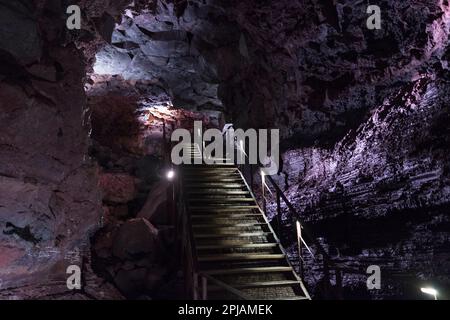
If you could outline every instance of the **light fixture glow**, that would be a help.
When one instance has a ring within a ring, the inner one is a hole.
[[[175,174],[174,169],[173,171],[172,169],[168,171],[166,175],[166,176],[168,180],[172,180],[175,176]]]
[[[422,293],[428,294],[434,296],[434,299],[437,300],[437,295],[438,293],[436,289],[429,287],[425,287],[420,289]]]

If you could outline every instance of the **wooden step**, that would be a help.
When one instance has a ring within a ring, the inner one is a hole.
[[[213,161],[220,161],[222,164],[222,162],[226,162],[231,164],[235,164],[233,161],[232,163],[230,158],[216,157],[211,157],[209,158],[208,159],[208,160]]]
[[[288,272],[293,272],[293,271],[292,267],[279,266],[275,267],[264,267],[244,268],[222,269],[210,270],[204,271],[202,272],[208,275],[225,275],[240,274],[261,273],[265,273]]]
[[[259,288],[276,287],[280,287],[293,286],[300,285],[298,281],[290,280],[287,280],[283,281],[275,281],[257,282],[253,282],[238,284],[228,284],[232,287],[236,289],[242,289]],[[207,288],[210,290],[215,291],[219,290],[223,290],[223,288],[216,286],[211,286]]]
[[[217,163],[213,164],[201,164],[205,167],[207,168],[211,168],[213,169],[217,167],[215,166],[219,167],[221,166],[228,167],[233,167],[237,166],[233,163]]]
[[[283,297],[279,298],[273,297],[275,298],[271,298],[268,300],[274,300],[278,301],[285,300],[297,300],[295,301],[304,300],[310,300],[309,298],[302,296],[296,296],[292,297]]]
[[[221,207],[216,207],[212,208],[203,206],[199,207],[200,206],[189,206],[189,210],[192,212],[205,212],[216,213],[240,211],[249,211],[257,209],[259,209],[259,206],[255,205],[254,206],[250,205],[246,206],[228,205],[227,207],[219,208]]]
[[[191,214],[192,218],[196,217],[197,218],[210,218],[215,219],[213,218],[224,219],[229,219],[227,218],[234,219],[249,218],[253,217],[258,218],[263,218],[262,214],[258,212],[254,212],[253,210],[228,210],[220,211],[213,209],[212,208],[209,212],[208,210],[202,211],[196,211]]]
[[[258,243],[243,242],[235,244],[211,245],[200,245],[196,246],[197,250],[212,250],[231,249],[250,249],[271,248],[277,248],[279,244],[275,243]]]
[[[256,261],[261,260],[280,260],[285,258],[285,254],[251,254],[245,253],[247,254],[229,254],[213,255],[209,255],[199,256],[198,259],[199,262],[205,262],[226,261],[247,261],[251,260]]]
[[[242,178],[240,177],[231,178],[227,177],[220,177],[216,176],[206,177],[201,177],[197,176],[195,177],[185,177],[186,182],[190,184],[193,183],[199,183],[203,182],[208,183],[231,182],[235,182],[242,181]]]
[[[204,179],[206,180],[215,178],[224,179],[240,179],[242,182],[242,178],[240,175],[232,173],[215,173],[201,174],[202,173],[194,175],[184,174],[184,176],[185,180],[190,181],[194,179],[199,179],[197,180]]]
[[[219,195],[250,195],[250,192],[246,191],[236,190],[237,191],[230,190],[232,191],[228,190],[224,189],[226,190],[209,191],[207,190],[188,190],[187,193],[190,194],[198,194],[214,196]]]
[[[194,237],[200,239],[204,239],[225,238],[230,238],[237,237],[235,238],[244,237],[256,237],[269,236],[273,234],[270,232],[248,232],[246,233],[230,233],[210,234],[194,234]]]
[[[205,172],[237,172],[238,170],[237,168],[223,167],[218,167],[214,168],[210,167],[201,167],[195,166],[197,167],[190,166],[186,166],[182,169],[186,170],[184,171],[189,173],[193,172],[197,172],[196,173],[200,172],[204,173]]]
[[[220,170],[193,170],[191,171],[185,171],[183,172],[184,176],[188,177],[192,177],[201,176],[201,177],[206,176],[208,176],[206,177],[218,175],[219,176],[232,176],[241,177],[240,173],[236,170],[224,170],[226,171]]]
[[[193,183],[187,183],[186,182],[187,188],[204,188],[211,189],[209,188],[225,189],[242,188],[246,188],[245,184],[244,183],[240,184],[222,183],[218,183],[204,182],[205,183],[200,182],[197,182]]]
[[[258,217],[262,218],[262,215],[259,213],[238,214],[234,214],[230,213],[232,214],[214,214],[210,215],[206,214],[197,214],[191,215],[191,218],[196,219],[206,219],[210,218],[212,219],[216,218],[221,219],[234,219],[249,218],[253,217],[258,218]]]
[[[217,197],[214,197],[210,198],[189,198],[188,201],[191,202],[200,202],[215,203],[220,202],[218,203],[223,203],[226,205],[227,203],[236,202],[253,202],[254,204],[255,200],[252,198],[235,198]]]
[[[267,224],[265,223],[244,223],[238,224],[240,223],[235,224],[232,223],[228,224],[193,224],[193,227],[196,228],[230,228],[249,227],[254,227],[267,226]]]

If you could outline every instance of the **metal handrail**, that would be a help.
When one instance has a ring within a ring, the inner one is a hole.
[[[281,244],[281,242],[276,233],[272,227],[267,217],[266,212],[263,211],[258,203],[256,198],[251,187],[248,184],[241,170],[239,170],[241,176],[246,186],[249,191],[251,196],[255,201],[258,205],[258,209],[259,209],[271,233],[272,233],[275,240],[278,244],[279,248],[283,254],[287,257],[287,253]],[[294,275],[298,282],[302,290],[308,299],[311,300],[311,298],[303,282],[296,272],[294,272]],[[288,265],[293,269],[291,270],[295,270],[292,265],[288,258],[287,261]]]
[[[329,271],[331,266],[334,269],[336,274],[336,282],[338,287],[342,286],[341,280],[342,281],[340,272],[342,271],[340,267],[335,263],[326,251],[320,242],[312,234],[309,230],[304,222],[302,222],[301,227],[302,231],[311,242],[315,245],[322,257],[324,263],[324,267],[325,275],[330,282]],[[298,214],[297,210],[293,206],[284,193],[278,185],[271,176],[267,176],[267,179],[275,189],[285,203],[291,214],[294,218],[295,216],[299,222]],[[300,255],[298,260],[302,259]]]

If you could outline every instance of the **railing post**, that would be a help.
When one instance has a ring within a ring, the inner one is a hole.
[[[297,239],[298,250],[299,264],[299,269],[301,278],[304,279],[304,274],[303,261],[301,248],[302,236],[301,225],[299,220],[296,221]]]
[[[280,202],[281,197],[280,193],[278,189],[276,189],[276,196],[277,212],[277,216],[276,214],[277,220],[277,230],[280,237],[281,239],[281,200]]]
[[[195,271],[193,274],[193,300],[198,300],[198,275]]]
[[[163,141],[163,159],[165,164],[167,164],[169,162],[168,151],[168,147],[166,139],[166,122],[164,118],[163,121],[163,133],[162,137]]]
[[[250,164],[250,188],[253,193],[254,186],[253,188],[253,166],[254,165]]]
[[[265,188],[265,174],[262,170],[261,172],[262,190],[263,207],[263,211],[266,216],[267,216],[266,199],[265,193],[266,195]]]

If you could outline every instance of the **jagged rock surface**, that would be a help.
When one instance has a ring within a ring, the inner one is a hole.
[[[65,284],[67,266],[74,264],[84,268],[89,255],[89,238],[98,227],[101,215],[101,193],[97,186],[98,170],[96,163],[88,156],[89,138],[89,123],[86,114],[86,100],[83,84],[86,71],[83,55],[75,46],[75,36],[65,28],[65,8],[60,1],[37,1],[0,1],[0,12],[2,23],[0,30],[0,186],[0,298],[69,297],[71,293]]]

